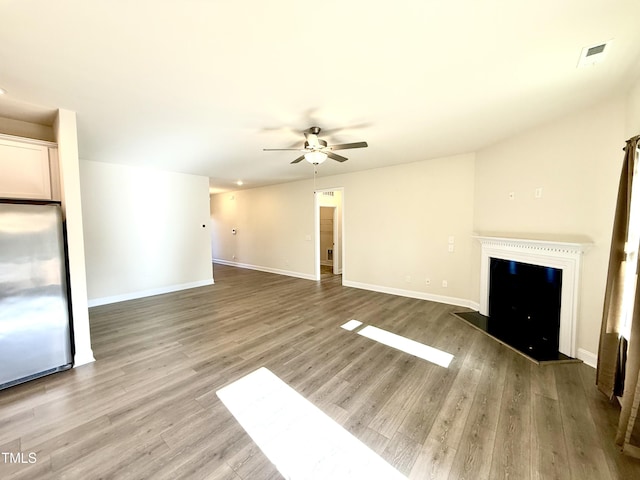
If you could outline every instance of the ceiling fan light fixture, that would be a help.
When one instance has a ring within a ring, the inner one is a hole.
[[[314,165],[318,165],[324,162],[327,158],[327,154],[323,152],[319,151],[313,151],[304,154],[305,160],[310,163]]]

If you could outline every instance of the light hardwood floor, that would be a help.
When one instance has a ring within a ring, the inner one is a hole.
[[[0,392],[0,452],[36,452],[35,464],[6,464],[0,455],[0,479],[96,479],[100,478],[261,480],[282,478],[215,395],[217,389],[264,365],[411,479],[640,479],[640,463],[622,455],[612,442],[617,411],[594,387],[594,370],[582,364],[537,366],[451,315],[458,307],[342,287],[340,276],[327,276],[316,282],[216,265],[214,286],[94,308],[90,313],[95,363]],[[353,318],[454,354],[450,368],[440,367],[339,328]]]

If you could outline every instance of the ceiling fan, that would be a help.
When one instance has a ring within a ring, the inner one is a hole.
[[[291,164],[299,163],[300,161],[305,160],[314,165],[322,164],[328,157],[341,163],[349,159],[332,152],[335,150],[339,150],[359,148],[363,148],[368,146],[367,142],[360,142],[332,145],[328,145],[326,141],[318,138],[321,128],[314,125],[304,132],[305,140],[303,148],[266,148],[262,151],[296,151],[305,152],[301,156],[292,161]]]

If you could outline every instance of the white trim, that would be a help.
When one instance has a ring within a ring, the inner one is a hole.
[[[338,191],[341,193],[339,206],[341,213],[341,227],[340,229],[342,240],[339,244],[334,238],[334,262],[338,262],[342,264],[338,271],[333,274],[342,274],[343,286],[345,285],[344,280],[345,276],[343,272],[345,269],[345,246],[346,242],[345,237],[345,187],[331,187],[329,188],[318,189],[314,191],[314,266],[315,276],[313,279],[318,281],[321,279],[320,270],[320,228],[319,224],[320,208],[319,194],[325,192],[333,192]],[[337,230],[335,227],[335,215],[337,215],[338,206],[334,206],[334,237],[337,237]],[[336,255],[336,249],[338,252]],[[337,255],[339,255],[339,261]]]
[[[472,308],[475,303],[469,300],[455,297],[436,295],[423,292],[401,289],[383,286],[350,281],[343,279],[343,286],[351,287],[355,288],[411,298],[430,301],[463,307]]]
[[[95,362],[95,359],[91,350],[81,352],[76,352],[74,356],[74,363],[73,368],[80,367],[80,366]]]
[[[469,308],[475,311],[478,311],[479,313],[480,308],[480,304],[477,302],[473,301],[469,301]]]
[[[333,241],[332,258],[332,273],[337,274],[340,269],[340,258],[342,254],[342,246],[338,244],[339,236],[339,231],[340,229],[337,223],[337,218],[338,208],[334,206],[333,211],[333,236],[332,243]],[[342,195],[341,198],[342,201]]]
[[[578,348],[577,353],[577,358],[581,360],[586,364],[594,368],[597,368],[597,355],[591,352],[581,348]]]
[[[88,306],[92,307],[115,303],[130,300],[147,297],[184,290],[204,286],[213,285],[214,283],[213,279],[205,280],[170,286],[140,291],[119,295],[88,300]]]
[[[320,191],[316,190],[314,193],[314,251],[314,273],[313,280],[318,281],[321,279],[320,256],[320,208],[319,195]]]
[[[496,258],[561,269],[562,273],[561,307],[560,316],[559,351],[571,357],[576,357],[576,331],[578,314],[580,278],[582,254],[592,244],[584,242],[547,240],[541,239],[510,238],[501,236],[475,236],[482,244],[480,282],[480,307],[479,312],[484,315],[488,315],[489,301],[489,280],[490,258]]]
[[[311,274],[306,274],[298,272],[278,269],[273,268],[230,261],[219,259],[214,259],[213,262],[225,265],[230,266],[247,269],[260,271],[299,278],[309,280],[316,280],[315,275]]]

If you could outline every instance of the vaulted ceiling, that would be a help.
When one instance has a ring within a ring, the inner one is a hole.
[[[395,2],[278,0],[139,0],[3,0],[0,4],[0,86],[8,92],[0,98],[0,116],[46,123],[53,107],[77,111],[80,158],[90,160],[140,165],[208,176],[216,189],[236,188],[235,181],[242,180],[245,188],[311,177],[314,169],[306,162],[290,165],[298,152],[262,152],[262,148],[303,145],[302,131],[314,125],[337,131],[325,138],[331,143],[367,140],[369,148],[341,152],[350,159],[343,164],[329,160],[318,168],[318,175],[329,175],[473,151],[541,123],[627,90],[640,74],[640,2],[636,0],[450,0],[400,0]],[[612,40],[603,62],[588,67],[576,68],[582,48]]]

